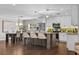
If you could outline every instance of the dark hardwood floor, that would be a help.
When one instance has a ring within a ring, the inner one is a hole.
[[[58,43],[58,46],[49,50],[47,50],[46,48],[39,46],[41,47],[37,46],[32,46],[30,47],[24,46],[20,43],[19,43],[15,45],[8,44],[10,45],[6,46],[5,41],[0,41],[0,55],[75,55],[75,53],[70,51],[67,51],[66,44],[67,43]]]

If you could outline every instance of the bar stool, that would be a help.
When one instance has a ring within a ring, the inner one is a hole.
[[[23,39],[23,44],[26,45],[29,43],[30,36],[29,36],[27,32],[23,32],[23,37],[22,35]]]
[[[12,37],[8,35],[9,43],[11,46],[12,42]]]
[[[42,40],[41,41],[41,46],[45,46],[46,48],[47,42],[46,44],[47,40],[45,39],[47,39],[44,34],[45,33],[39,32],[38,35],[38,39]]]
[[[31,47],[33,44],[33,48],[35,44],[33,43],[35,43],[34,40],[37,39],[38,39],[38,38],[35,32],[31,32],[30,34],[31,40],[30,39]]]
[[[18,30],[16,33],[16,38],[15,42],[16,40],[15,44],[16,43],[21,40],[21,35],[19,34],[21,34]]]

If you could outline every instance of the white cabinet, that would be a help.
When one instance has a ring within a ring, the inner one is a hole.
[[[67,40],[67,34],[63,32],[60,32],[59,35],[59,41],[62,42],[66,42]]]
[[[71,24],[71,16],[64,16],[60,18],[60,22],[61,26],[70,26]]]
[[[72,18],[72,25],[78,25],[78,12],[79,14],[78,9],[78,5],[73,5],[72,8],[72,16],[71,14]]]
[[[70,35],[66,33],[60,32],[59,34],[59,38],[60,42],[66,42],[67,43],[66,47],[67,45],[68,50],[74,51],[75,49],[75,43],[79,41],[78,36],[79,35]]]
[[[74,51],[75,49],[75,43],[78,42],[78,35],[67,35],[67,46],[68,50]]]

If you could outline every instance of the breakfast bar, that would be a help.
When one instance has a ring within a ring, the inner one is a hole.
[[[46,42],[47,40],[46,44],[47,42],[46,48],[49,49],[50,49],[56,46],[56,33],[50,32],[43,32],[46,37]],[[16,37],[16,33],[7,33],[6,36],[6,44],[10,43],[9,42],[9,37],[11,37],[11,43],[14,44],[15,42]],[[38,33],[40,32],[35,32],[38,37]],[[22,38],[22,32],[21,34],[21,40]],[[31,34],[29,31],[28,34]]]

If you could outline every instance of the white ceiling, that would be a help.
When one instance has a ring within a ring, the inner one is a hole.
[[[0,18],[12,18],[17,19],[19,15],[20,16],[23,16],[25,18],[36,17],[38,15],[34,12],[36,11],[37,12],[42,11],[47,9],[54,10],[58,10],[67,11],[69,13],[71,10],[71,6],[73,5],[61,5],[47,4],[18,4],[14,5],[8,4],[1,4],[0,7]]]

